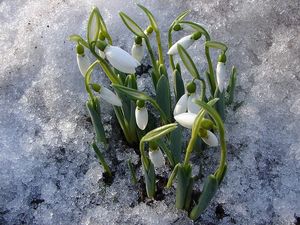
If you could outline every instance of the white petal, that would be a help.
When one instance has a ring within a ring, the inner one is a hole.
[[[207,130],[207,135],[209,136],[205,138],[201,137],[204,142],[208,145],[214,147],[218,146],[218,140],[214,133],[210,132],[212,131]]]
[[[158,149],[153,151],[149,151],[149,157],[155,168],[159,168],[164,166],[165,164],[165,160],[163,155],[160,149],[158,147]]]
[[[188,112],[196,114],[198,114],[198,113],[200,110],[201,109],[200,106],[195,103],[194,102],[195,99],[199,99],[199,96],[198,95],[194,93],[195,94],[191,94],[188,98]]]
[[[100,92],[100,97],[107,102],[113,105],[120,106],[122,106],[122,103],[119,97],[116,95],[110,90],[102,86]]]
[[[183,48],[187,49],[193,44],[195,40],[193,38],[192,40],[192,35],[187,35],[189,36],[186,36],[182,38],[174,44],[172,46],[169,50],[167,54],[172,55],[177,54],[178,52],[178,50],[177,47],[179,43]]]
[[[146,108],[147,107],[144,107],[140,109],[137,108],[139,107],[136,107],[135,112],[136,122],[138,127],[142,130],[144,130],[146,128],[148,121],[148,112]]]
[[[141,64],[133,57],[128,53],[122,49],[118,47],[114,46],[107,46],[104,51],[105,55],[107,59],[111,64],[114,67],[120,71],[126,73],[135,73],[135,68]]]
[[[99,49],[98,52],[99,56],[103,59],[105,59],[105,53]]]
[[[135,42],[132,47],[131,52],[132,56],[138,61],[140,62],[142,59],[144,55],[144,46],[136,44]]]
[[[89,58],[85,55],[83,55],[77,54],[77,63],[80,71],[83,77],[84,76],[85,76],[86,73],[88,69],[91,64]]]
[[[175,116],[179,114],[184,113],[187,111],[187,104],[188,98],[187,94],[183,94],[185,95],[182,95],[175,106],[173,113],[174,117]]]
[[[216,73],[217,81],[220,92],[223,92],[225,88],[225,81],[227,77],[226,72],[226,68],[224,63],[220,62],[217,63]]]
[[[183,114],[176,115],[174,118],[178,123],[184,127],[189,128],[187,129],[192,129],[193,125],[197,115],[192,113],[181,113]]]

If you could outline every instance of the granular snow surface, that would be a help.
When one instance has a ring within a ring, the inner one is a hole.
[[[110,104],[103,103],[103,118],[108,136],[115,144],[105,155],[115,174],[112,184],[105,183],[101,168],[90,146],[93,139],[93,130],[85,107],[86,95],[83,79],[77,67],[74,43],[69,42],[66,37],[76,32],[84,37],[89,12],[93,5],[99,6],[115,44],[130,52],[134,38],[124,25],[118,15],[119,10],[126,12],[143,26],[147,26],[146,17],[134,3],[142,3],[154,13],[160,26],[165,53],[168,27],[177,14],[186,9],[191,9],[188,19],[202,24],[209,30],[213,39],[224,42],[229,46],[227,67],[229,71],[233,64],[238,68],[238,80],[234,105],[228,109],[226,124],[228,144],[228,173],[211,204],[195,224],[222,224],[257,225],[272,224],[285,225],[300,224],[300,54],[300,0],[245,0],[188,1],[156,0],[145,1],[99,0],[0,0],[0,20],[1,24],[0,39],[1,52],[0,67],[0,224],[67,225],[71,224],[98,225],[128,224],[132,225],[171,224],[183,225],[194,224],[185,213],[175,208],[175,189],[164,190],[164,199],[160,201],[141,200],[140,189],[131,183],[126,161],[130,158],[137,169],[139,179],[141,175],[138,157],[133,148],[127,147],[121,136]],[[202,42],[192,47],[191,51],[201,72],[205,71],[203,54],[200,50]],[[218,152],[207,149],[206,171],[212,171],[219,156]],[[108,86],[108,78],[98,69],[99,81]],[[138,84],[146,88],[150,77],[143,75]],[[173,36],[176,41],[183,33],[179,32]],[[192,160],[197,168],[197,157]],[[216,58],[219,53],[213,52],[212,56]],[[167,174],[171,171],[167,170],[160,173]],[[184,69],[185,78],[189,77]]]

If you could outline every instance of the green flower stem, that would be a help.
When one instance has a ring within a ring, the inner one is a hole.
[[[161,42],[160,32],[157,28],[156,35],[156,37],[158,49],[159,59],[159,64],[164,64],[164,60],[162,47]]]
[[[201,101],[204,101],[205,100],[206,88],[206,83],[204,79],[200,78],[199,80],[201,83],[201,92],[200,97]]]
[[[215,91],[216,87],[216,83],[215,78],[214,71],[210,55],[209,47],[205,46],[205,53],[209,69],[209,81],[211,88],[211,94],[213,95]],[[208,40],[206,37],[206,41]]]
[[[150,42],[148,38],[149,37],[145,37],[144,39],[146,44],[147,49],[149,53],[150,57],[155,73],[156,77],[157,75],[157,81],[159,78],[159,73],[158,68],[154,55]]]
[[[203,109],[207,111],[214,120],[217,125],[218,130],[220,138],[221,151],[221,155],[219,167],[216,173],[216,178],[220,181],[222,177],[225,169],[226,169],[226,160],[227,154],[225,136],[225,132],[224,125],[220,116],[214,108],[207,104],[201,101],[197,101],[197,105],[198,103]]]
[[[205,112],[203,108],[197,116],[195,120],[195,122],[193,126],[191,138],[189,142],[188,147],[187,147],[184,161],[184,165],[188,165],[189,164],[189,160],[195,144],[197,140],[198,134],[198,132],[200,128],[200,121],[204,118]]]
[[[110,80],[113,84],[120,84],[120,82],[115,74],[112,69],[107,62],[103,59],[93,50],[91,50],[92,54],[96,57],[103,70],[106,74]]]
[[[180,164],[179,162],[178,165],[177,163],[173,170],[168,180],[166,187],[169,188],[171,187],[173,181],[176,176],[178,171],[178,166],[179,168]]]
[[[92,72],[95,66],[97,65],[98,61],[94,61],[96,62],[92,63],[88,69],[85,74],[85,85],[86,91],[87,91],[89,95],[91,100],[94,102],[94,96],[90,87],[90,81]]]
[[[172,45],[172,33],[173,27],[172,25],[169,29],[168,34],[168,48],[170,49]],[[173,72],[175,69],[175,65],[174,60],[172,55],[169,55],[169,59],[170,65],[172,69]]]
[[[184,161],[184,165],[188,165],[189,164],[189,160],[195,144],[197,140],[198,136],[198,132],[200,128],[201,123],[200,123],[201,121],[204,117],[206,112],[205,111],[203,106],[204,109],[201,109],[201,110],[197,116],[194,123],[192,130],[191,138],[188,145],[186,152]],[[206,104],[207,105],[213,105],[219,100],[217,99],[213,99]],[[201,102],[203,101],[196,101],[197,105],[199,102],[203,103]]]

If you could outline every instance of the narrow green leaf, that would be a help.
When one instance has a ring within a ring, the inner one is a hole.
[[[176,164],[180,162],[181,161],[182,143],[182,131],[180,127],[178,127],[173,131],[171,132],[170,139],[170,149],[172,153],[174,164]]]
[[[218,96],[219,100],[216,104],[216,106],[217,112],[218,112],[222,119],[223,121],[225,118],[225,94],[224,90],[221,94],[218,90]]]
[[[200,77],[199,73],[192,59],[186,50],[180,45],[178,45],[178,52],[185,66],[190,73],[194,78],[199,79]]]
[[[134,100],[142,100],[147,101],[151,100],[151,96],[150,98],[146,93],[130,88],[120,85],[116,84],[112,84],[113,87],[117,90],[125,94],[130,98]]]
[[[226,52],[228,48],[227,47],[224,43],[219,42],[215,41],[206,41],[205,44],[206,47],[212,48],[219,49],[225,52]]]
[[[81,44],[87,48],[89,48],[89,46],[87,42],[80,36],[75,34],[71,35],[70,35],[68,39],[71,41],[77,42]]]
[[[98,10],[96,7],[94,7],[90,15],[88,22],[87,34],[87,38],[89,45],[90,45],[97,40],[99,34],[100,28],[100,24]]]
[[[220,185],[224,178],[227,172],[227,164],[226,162],[223,170],[222,172],[221,170],[221,175],[219,179],[218,180],[218,184]],[[216,173],[214,174],[218,174],[219,170],[219,168]]]
[[[176,176],[178,171],[178,167],[182,166],[181,165],[179,162],[174,168],[170,176],[169,177],[166,187],[166,188],[170,188],[172,184],[174,179]]]
[[[189,192],[190,188],[190,182],[192,182],[192,168],[190,164],[186,164],[188,165],[182,165],[178,166],[177,177],[176,197],[176,208],[180,209],[184,209],[187,201],[186,200],[190,198],[191,192]]]
[[[188,25],[194,29],[196,30],[194,31],[199,31],[205,36],[207,41],[210,40],[210,36],[206,29],[204,27],[197,23],[189,21],[181,21],[180,24],[183,24]]]
[[[202,212],[206,209],[209,204],[209,203],[215,194],[218,188],[218,181],[214,175],[210,175],[206,180],[204,186],[204,187],[198,202],[197,204],[192,210],[189,216],[192,220],[196,220]]]
[[[171,105],[170,89],[168,80],[165,75],[162,75],[159,80],[157,84],[156,95],[156,100],[161,109],[164,111],[168,119],[171,120]]]
[[[227,91],[229,95],[228,101],[225,103],[229,104],[227,105],[232,104],[232,103],[234,99],[234,93],[236,84],[237,76],[237,71],[235,67],[232,67],[232,70]]]
[[[143,6],[139,4],[136,5],[141,8],[144,11],[148,18],[152,27],[155,32],[159,32],[157,23],[153,15],[148,9]]]
[[[183,80],[180,72],[179,72],[176,68],[173,72],[174,89],[176,99],[176,103],[180,98],[185,92],[185,89]]]
[[[138,181],[136,176],[136,172],[131,161],[132,160],[128,160],[128,165],[130,172],[131,176],[131,180],[133,184],[137,184]]]
[[[86,103],[86,106],[88,110],[91,117],[92,123],[95,130],[96,138],[97,141],[106,145],[107,143],[103,126],[102,122],[101,117],[100,103],[98,98],[94,98],[94,105],[92,100],[88,100]]]
[[[147,195],[149,198],[153,198],[155,195],[155,182],[156,178],[155,175],[155,171],[153,163],[148,159],[150,158],[146,157],[147,163],[148,161],[148,165],[147,170],[144,163],[142,163],[143,165],[143,169],[144,177],[146,188]]]
[[[97,7],[95,11],[96,12],[99,19],[100,27],[100,29],[102,33],[108,41],[111,46],[112,44],[112,39],[108,32],[105,22],[99,10],[98,9]]]
[[[142,37],[146,37],[146,36],[141,28],[127,15],[123,12],[120,12],[119,14],[122,20],[129,30],[130,30],[136,35]]]
[[[110,176],[112,176],[111,170],[110,169],[107,163],[106,162],[104,157],[100,150],[97,146],[96,143],[93,143],[92,146],[95,152],[100,164],[102,165],[105,172]]]
[[[159,138],[160,138],[168,133],[172,132],[175,128],[176,129],[178,124],[176,123],[171,123],[157,128],[149,132],[142,138],[141,142],[146,142],[153,141]]]
[[[170,27],[173,27],[175,25],[187,16],[191,11],[192,10],[188,10],[181,12],[174,20],[171,25]]]

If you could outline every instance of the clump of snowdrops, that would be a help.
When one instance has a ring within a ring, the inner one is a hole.
[[[155,169],[166,165],[165,158],[172,170],[166,188],[172,187],[174,179],[177,179],[176,192],[176,207],[188,211],[191,219],[195,220],[204,211],[215,194],[225,175],[227,167],[225,133],[223,121],[225,117],[225,106],[232,103],[236,79],[236,71],[233,67],[230,77],[227,77],[226,66],[227,56],[226,58],[227,47],[224,43],[213,41],[205,28],[199,24],[185,19],[189,11],[182,12],[171,24],[168,31],[168,49],[167,56],[163,52],[160,31],[152,13],[142,5],[137,5],[149,19],[149,24],[141,26],[123,12],[118,13],[124,24],[132,33],[134,37],[131,52],[129,53],[114,44],[98,8],[93,8],[88,21],[86,40],[78,35],[71,35],[69,39],[77,43],[76,50],[79,69],[84,78],[85,87],[89,97],[86,104],[95,130],[95,141],[92,145],[100,162],[110,176],[111,172],[100,150],[109,145],[104,130],[101,117],[101,104],[102,100],[111,104],[125,138],[129,145],[139,144],[139,148],[147,194],[150,199],[156,196],[156,180]],[[199,199],[192,199],[193,184],[197,180],[192,175],[192,165],[189,161],[194,148],[213,148],[214,151],[220,148],[220,162],[214,173],[207,176]],[[154,97],[138,89],[136,69],[141,66],[141,61],[146,57],[150,58],[151,68],[148,73],[152,80],[153,89],[155,93]],[[200,73],[188,50],[195,42],[203,43],[207,66],[205,74]],[[109,87],[92,81],[92,71],[99,65],[112,83]],[[182,138],[183,129],[191,129],[191,137],[185,148]],[[187,83],[183,81],[181,72],[180,63],[185,66],[191,76]],[[211,48],[219,52],[216,68],[213,64],[210,54]],[[183,35],[178,41],[174,43],[172,36],[175,31]],[[153,52],[154,38],[156,41],[158,53]],[[94,57],[92,62],[85,52],[90,52]],[[154,120],[147,119],[153,114],[160,119]],[[149,105],[153,106],[154,112],[148,112]],[[169,69],[166,63],[166,56],[169,60]]]

